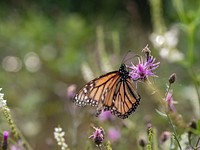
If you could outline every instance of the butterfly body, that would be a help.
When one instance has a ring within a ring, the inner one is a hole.
[[[139,104],[140,100],[140,96],[137,93],[134,87],[132,82],[133,82],[129,76],[129,73],[126,68],[125,64],[122,64],[118,71],[116,71],[110,72],[95,79],[86,84],[76,95],[74,99],[75,104],[79,106],[84,106],[89,105],[97,107],[97,111],[96,116],[97,116],[103,111],[108,111],[108,110],[113,114],[123,119],[128,118],[128,117],[131,113],[135,111],[135,110]]]

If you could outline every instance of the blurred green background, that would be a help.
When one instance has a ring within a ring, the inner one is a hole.
[[[178,77],[178,81],[175,87],[175,95],[174,99],[179,102],[176,106],[178,111],[183,112],[186,122],[195,117],[195,113],[192,105],[182,91],[193,91],[189,76],[184,65],[184,59],[174,63],[160,57],[158,49],[153,43],[150,37],[151,33],[163,34],[172,26],[180,22],[180,17],[171,1],[163,1],[162,4],[157,6],[163,14],[162,18],[163,22],[158,19],[158,24],[150,2],[146,0],[124,0],[120,1],[112,0],[107,1],[73,0],[60,1],[46,0],[27,1],[23,0],[0,1],[0,85],[3,89],[8,105],[11,110],[14,120],[34,149],[58,149],[53,134],[54,128],[59,125],[66,131],[66,141],[72,149],[92,149],[96,146],[87,138],[93,131],[90,125],[101,126],[106,129],[113,125],[121,130],[121,139],[113,145],[113,149],[130,149],[135,145],[134,149],[138,149],[137,146],[138,137],[146,132],[146,123],[151,120],[160,132],[169,128],[166,120],[160,117],[155,111],[158,106],[151,96],[145,89],[145,85],[139,83],[138,88],[142,97],[141,104],[135,114],[131,115],[129,120],[123,121],[117,119],[112,122],[100,122],[93,114],[96,109],[86,108],[74,108],[74,105],[67,94],[67,89],[71,84],[75,84],[79,90],[88,80],[110,71],[117,70],[122,62],[124,56],[130,49],[135,54],[140,54],[141,51],[148,43],[153,54],[161,64],[155,73],[160,77],[153,80],[164,94],[168,78],[172,72],[176,72]],[[182,1],[188,10],[186,17],[189,25],[195,18],[195,12],[199,12],[196,7],[199,5],[195,0],[188,2]],[[184,30],[179,31],[178,44],[174,46],[179,48],[183,55],[187,55],[187,34]],[[195,58],[192,65],[198,74],[199,70],[199,51],[195,51]],[[198,50],[200,34],[195,34],[193,47]],[[7,124],[2,116],[0,120],[0,130],[8,129]],[[198,27],[194,32],[199,33]],[[158,28],[161,22],[162,29]],[[196,96],[195,92],[191,97]]]

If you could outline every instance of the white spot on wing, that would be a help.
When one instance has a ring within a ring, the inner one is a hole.
[[[83,92],[86,93],[87,93],[87,89],[85,88],[83,88]]]

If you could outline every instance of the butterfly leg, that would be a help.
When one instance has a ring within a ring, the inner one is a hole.
[[[97,108],[95,115],[97,118],[102,112],[102,110],[98,110]]]
[[[105,110],[102,109],[103,107],[102,103],[99,103],[97,108],[96,111],[95,116],[97,117]]]

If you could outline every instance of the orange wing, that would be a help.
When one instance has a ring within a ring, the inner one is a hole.
[[[86,84],[76,95],[74,101],[76,105],[80,106],[84,106],[89,105],[98,107],[97,108],[97,112],[96,114],[97,116],[103,111],[109,110],[113,114],[123,119],[128,118],[128,117],[131,113],[135,111],[135,110],[139,104],[140,100],[140,96],[138,95],[126,70],[125,65],[122,65],[119,70],[120,71],[115,71],[108,73],[93,80]]]
[[[89,105],[94,106],[98,106],[98,104],[103,103],[104,99],[105,99],[104,94],[107,90],[109,86],[109,84],[115,81],[117,77],[118,79],[118,71],[113,71],[115,72],[111,72],[97,78],[93,80],[92,80],[83,87],[76,95],[74,101],[76,105],[81,106]]]
[[[106,100],[104,104],[104,110],[110,110],[112,114],[113,114],[123,119],[128,118],[129,115],[134,112],[139,104],[140,100],[140,96],[137,93],[134,87],[130,78],[125,79],[127,80],[117,82],[115,86],[117,88],[111,88],[111,90],[105,95],[107,95],[105,100]]]

